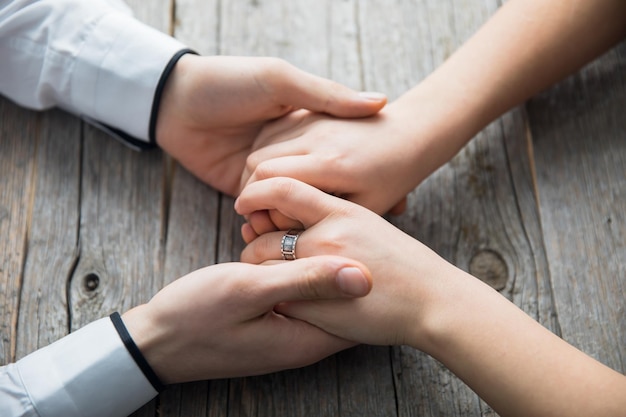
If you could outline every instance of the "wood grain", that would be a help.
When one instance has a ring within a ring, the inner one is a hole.
[[[78,231],[80,216],[81,122],[75,117],[60,111],[50,111],[40,115],[41,138],[38,143],[37,155],[33,160],[35,166],[33,184],[33,208],[28,237],[28,255],[24,266],[22,294],[20,304],[20,311],[17,356],[21,357],[66,335],[69,331],[67,292],[68,284],[78,257]]]
[[[558,331],[558,326],[552,321],[551,294],[546,259],[541,255],[542,245],[527,144],[526,123],[523,111],[517,110],[490,125],[474,139],[449,163],[424,182],[410,197],[407,212],[392,222],[425,243],[451,262],[489,283],[535,318]],[[370,2],[362,2],[362,26],[368,25],[368,31],[364,31],[361,47],[364,57],[366,88],[393,92],[397,96],[418,82],[439,65],[465,40],[493,14],[499,5],[497,1],[477,2],[398,2],[393,5]],[[462,382],[434,359],[408,348],[394,348],[393,364],[399,415],[448,415],[453,416],[490,415],[494,412]]]
[[[546,327],[618,371],[626,373],[626,316],[624,312],[626,241],[626,42],[583,71],[492,123],[452,160],[410,194],[408,212],[391,221],[460,267],[481,277]],[[135,153],[64,112],[31,113],[0,97],[0,362],[8,363],[102,316],[145,302],[163,286],[194,269],[217,262],[237,260],[244,245],[239,233],[242,220],[232,209],[233,201],[199,182],[160,151]],[[292,0],[133,0],[129,2],[139,20],[175,36],[203,54],[278,56],[305,70],[340,81],[356,89],[382,91],[393,99],[412,87],[438,66],[499,7],[498,0],[390,0],[383,3],[363,0],[316,1]],[[494,416],[494,412],[439,362],[410,348],[359,346],[305,368],[263,376],[175,385],[133,415],[154,417],[195,416]]]
[[[360,17],[362,25],[368,23],[368,31],[361,32],[366,88],[390,92],[393,97],[397,97],[420,81],[446,58],[447,52],[464,40],[456,36],[453,2],[438,2],[436,7],[430,2],[410,2],[396,1],[393,5],[374,2],[363,2]],[[469,179],[467,170],[478,171],[478,167],[472,169],[475,153],[468,148],[450,164],[439,171],[420,186],[410,197],[407,211],[403,216],[393,219],[394,224],[419,239],[452,262],[471,255],[464,243],[481,237],[485,248],[492,248],[500,242],[492,236],[492,228],[485,229],[478,208],[467,213],[463,204],[471,204],[479,195],[462,195],[468,186],[457,182]],[[393,354],[393,372],[399,416],[480,415],[481,406],[478,397],[437,361],[410,348],[396,347]],[[460,233],[464,224],[474,234],[461,241]],[[474,24],[478,25],[491,12],[487,9]],[[480,172],[476,174],[477,190],[481,189]],[[490,152],[489,156],[496,159],[502,155],[498,152]],[[489,149],[491,142],[483,140],[483,150]]]
[[[278,56],[307,71],[337,80],[357,89],[363,88],[359,46],[358,6],[356,1],[319,1],[314,4],[303,1],[281,2],[259,2],[233,1],[223,5],[221,51],[226,54]],[[231,403],[231,410],[237,415],[281,416],[302,415],[370,415],[375,410],[386,415],[391,411],[395,412],[395,400],[388,347],[375,349],[362,347],[328,359],[306,369],[261,377],[241,379],[231,382],[231,394],[240,401]],[[224,261],[229,254],[236,260],[241,248],[239,234],[241,220],[223,212],[220,236],[220,253],[226,248]],[[230,204],[223,211],[232,211]]]
[[[175,169],[169,210],[162,286],[194,270],[216,263],[219,214],[219,194],[198,180],[178,165]],[[160,396],[161,416],[221,415],[227,411],[227,381],[207,381],[172,386]],[[217,409],[218,414],[209,413],[209,409]]]
[[[541,217],[557,311],[564,339],[609,366],[623,373],[626,369],[626,316],[624,312],[624,296],[626,292],[626,132],[626,42],[579,73],[531,101],[528,108],[532,129]]]
[[[220,218],[220,194],[199,181],[178,164],[173,162],[167,164],[172,168],[166,179],[168,185],[166,207],[165,259],[162,286],[194,270],[216,263],[218,234]],[[161,416],[192,416],[203,415],[220,416],[228,413],[228,381],[204,381],[173,386],[168,388],[160,397],[159,411]],[[217,50],[219,11],[217,1],[207,1],[201,2],[185,0],[176,1],[173,19],[173,35],[198,52],[205,54],[215,54]]]
[[[0,97],[0,251],[0,265],[0,364],[6,364],[15,360],[16,351],[18,314],[22,287],[23,267],[28,249],[27,235],[29,220],[32,210],[32,198],[36,151],[38,138],[41,132],[39,115],[19,108],[4,98]]]
[[[73,330],[114,311],[122,312],[147,301],[160,289],[162,281],[162,252],[163,164],[161,154],[157,152],[137,153],[110,139],[100,132],[87,126],[85,130],[83,159],[80,237],[80,258],[70,282],[70,298],[71,326]],[[139,415],[153,415],[147,412]]]

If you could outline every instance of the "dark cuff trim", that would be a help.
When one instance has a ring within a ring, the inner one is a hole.
[[[154,148],[156,147],[156,145],[134,137],[121,130],[93,119],[83,114],[80,118],[86,122],[111,136],[126,146],[136,151],[141,151]]]
[[[161,392],[165,389],[165,385],[160,380],[139,349],[128,332],[118,312],[114,312],[109,316],[115,328],[128,351],[145,376],[157,392]]]
[[[156,88],[152,106],[149,127],[149,139],[150,143],[156,146],[156,125],[161,99],[165,85],[175,65],[182,56],[189,53],[198,55],[196,52],[190,49],[184,49],[177,52],[171,59],[166,66],[160,78]]]

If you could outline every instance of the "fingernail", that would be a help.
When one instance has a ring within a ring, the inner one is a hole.
[[[359,96],[367,100],[378,101],[383,101],[387,99],[386,95],[382,93],[378,92],[369,92],[365,91],[367,92],[359,92]]]
[[[363,296],[367,294],[369,289],[369,282],[361,270],[355,267],[345,267],[338,271],[337,276],[337,282],[340,288],[345,294],[353,296]]]

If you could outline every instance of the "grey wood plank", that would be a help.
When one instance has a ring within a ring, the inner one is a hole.
[[[444,61],[448,49],[454,49],[462,40],[455,35],[453,2],[422,2],[410,3],[399,1],[392,5],[373,2],[362,2],[361,21],[369,24],[368,31],[363,32],[362,47],[364,59],[365,78],[368,89],[387,91],[394,98],[413,86]],[[465,254],[463,248],[458,248],[463,220],[473,223],[466,229],[472,232],[472,236],[465,236],[465,240],[482,238],[484,247],[492,247],[491,236],[491,229],[484,230],[473,225],[482,223],[479,209],[463,217],[457,209],[459,200],[463,199],[463,204],[470,204],[474,196],[463,197],[464,188],[456,181],[466,178],[473,158],[471,150],[476,144],[471,144],[453,161],[428,179],[410,195],[407,211],[404,215],[393,219],[393,223],[429,246],[441,255],[455,263]],[[398,412],[399,416],[481,415],[481,404],[477,397],[459,380],[435,360],[412,349],[397,346],[394,350],[394,374],[397,392]],[[480,16],[474,23],[477,27],[484,18]],[[477,9],[487,15],[492,10]],[[479,230],[483,230],[480,236],[474,236]],[[475,9],[479,6],[475,2],[471,4]],[[467,6],[469,13],[476,12]],[[385,33],[382,28],[390,28]]]
[[[220,53],[224,55],[263,56],[280,57],[305,70],[321,75],[328,74],[328,53],[330,49],[328,33],[328,14],[330,10],[328,1],[307,2],[303,0],[289,1],[283,0],[279,1],[261,0],[249,1],[243,0],[221,2],[220,33]]]
[[[74,329],[117,310],[121,312],[149,300],[163,285],[164,242],[167,220],[167,212],[165,202],[169,200],[164,158],[160,151],[138,153],[131,151],[95,129],[86,126],[84,140],[80,237],[80,258],[70,284],[70,327]],[[170,34],[172,2],[155,0],[147,1],[129,0],[128,3],[137,18],[150,26]],[[153,416],[157,414],[158,397],[132,415],[137,416]]]
[[[41,137],[34,162],[36,166],[33,188],[33,215],[31,219],[28,238],[28,252],[25,264],[20,309],[17,356],[21,357],[51,343],[69,333],[68,323],[67,284],[78,256],[78,238],[80,186],[81,123],[77,118],[61,111],[56,110],[43,113],[40,117]]]
[[[607,365],[621,372],[626,372],[626,316],[624,312],[624,297],[626,290],[626,132],[626,42],[622,44],[579,73],[532,100],[527,107],[532,128],[540,210],[557,312],[562,329],[563,338]]]
[[[164,274],[164,285],[192,271],[216,263],[217,237],[219,217],[219,193],[197,179],[191,174],[179,166],[176,166],[174,176],[169,207],[168,226],[166,240]]]
[[[626,320],[623,310],[624,292],[626,165],[625,132],[625,49],[624,44],[595,65],[532,101],[528,107],[535,149],[539,202],[535,200],[532,164],[528,154],[527,123],[523,109],[517,109],[486,129],[457,157],[411,194],[409,212],[394,222],[461,267],[483,276],[532,316],[564,338],[619,371],[625,372]],[[85,130],[81,197],[78,191],[77,165],[61,158],[77,152],[78,121],[57,111],[42,116],[21,109],[0,97],[0,320],[1,326],[0,361],[6,363],[58,337],[112,311],[122,310],[147,300],[166,282],[207,263],[237,259],[243,244],[239,236],[240,218],[232,211],[232,198],[220,197],[179,168],[170,171],[160,152],[134,154],[88,126]],[[384,91],[394,97],[416,83],[448,56],[497,5],[496,1],[434,2],[384,2],[350,1],[316,3],[255,1],[196,3],[192,0],[178,0],[176,9],[169,3],[133,1],[138,17],[165,31],[176,30],[201,52],[280,56],[305,69],[337,79],[353,87]],[[494,413],[438,362],[409,348],[361,347],[336,355],[313,367],[260,377],[186,384],[172,389],[161,397],[158,415],[396,415],[412,415],[490,415]],[[76,255],[77,205],[80,197],[80,259],[69,285],[69,324],[63,292]],[[157,415],[156,403],[151,403],[136,415]],[[179,10],[175,20],[169,10]]]
[[[133,11],[133,15],[139,20],[156,29],[167,34],[171,34],[173,29],[173,13],[175,9],[176,0],[125,0],[125,1]]]
[[[359,416],[363,415],[376,416],[393,416],[397,414],[396,396],[391,358],[391,348],[387,347],[359,346],[336,355],[337,368],[339,408],[337,416]],[[363,63],[363,45],[361,41],[364,31],[370,31],[369,25],[360,18],[361,1],[330,2],[327,14],[327,35],[328,39],[327,64],[328,69],[322,75],[343,83],[357,90],[369,90],[372,86],[366,85],[364,77],[367,71]]]
[[[413,211],[395,222],[459,267],[486,281],[543,325],[559,335],[560,327],[555,315],[549,274],[533,186],[532,175],[526,143],[526,125],[523,110],[518,109],[505,116],[482,132],[449,164],[441,169],[411,196]],[[436,360],[403,346],[396,353],[400,407],[406,415],[455,415],[462,416],[495,415],[488,405],[478,399],[468,388]]]
[[[558,332],[558,325],[553,319],[550,285],[533,188],[532,173],[528,151],[524,113],[518,109],[490,125],[474,139],[450,162],[429,178],[410,195],[407,213],[392,220],[395,224],[432,248],[445,258],[489,283],[539,321]],[[499,5],[497,1],[476,1],[458,2],[425,1],[411,3],[400,1],[393,3],[361,2],[361,26],[368,25],[361,42],[367,89],[391,91],[393,98],[411,87],[438,66],[465,40],[493,14]],[[461,416],[492,415],[493,411],[466,386],[437,361],[411,348],[394,348],[394,369],[399,415],[448,415]]]
[[[122,312],[147,301],[161,288],[163,219],[163,161],[159,152],[137,153],[112,140],[104,134],[90,127],[85,127],[81,199],[80,257],[70,283],[70,325],[73,330],[115,311]],[[150,403],[139,415],[153,415],[154,411],[146,411],[155,404]]]
[[[316,365],[304,368],[280,372],[262,376],[235,379],[231,381],[229,408],[229,415],[240,416],[328,416],[339,415],[338,410],[336,362],[334,358],[330,358]]]
[[[358,1],[319,1],[314,3],[303,1],[232,1],[222,3],[223,13],[221,23],[221,52],[226,54],[280,57],[307,71],[337,80],[357,89],[363,88],[359,44]],[[280,373],[267,376],[234,380],[231,384],[231,411],[236,415],[282,416],[305,415],[394,415],[396,407],[389,348],[360,347],[301,370]],[[238,258],[242,245],[239,235],[241,220],[231,214],[232,206],[230,200],[222,212],[222,228],[220,232],[220,261]]]
[[[328,2],[317,2],[313,5],[300,1],[259,1],[251,2],[243,1],[222,2],[222,14],[220,18],[220,52],[225,55],[264,56],[275,56],[280,57],[303,69],[322,75],[327,73],[327,61],[324,51],[328,51],[327,36],[322,29],[328,27],[326,22]],[[234,379],[230,381],[229,414],[237,416],[338,415],[339,407],[334,357],[303,369],[255,377]],[[222,262],[239,259],[239,255],[244,246],[240,234],[241,219],[232,210],[232,198],[224,198],[221,213],[220,234],[218,260]]]
[[[220,217],[220,194],[199,181],[178,164],[172,163],[173,170],[167,180],[172,189],[167,193],[170,197],[168,208],[164,272],[164,285],[193,270],[216,263],[217,253],[217,242]],[[228,380],[202,381],[169,387],[160,397],[160,416],[220,416],[228,414]],[[178,0],[175,5],[172,18],[174,36],[198,52],[205,54],[216,54],[217,48],[219,1]]]
[[[217,254],[217,239],[219,216],[219,193],[202,183],[178,165],[174,173],[165,252],[164,285],[193,270],[215,263]],[[170,387],[160,396],[160,416],[216,416],[227,415],[228,381],[220,380],[183,384]]]
[[[219,0],[176,0],[173,19],[173,32],[174,36],[202,55],[214,55],[219,53],[219,35],[221,6],[222,2]]]
[[[350,87],[358,91],[365,88],[364,72],[362,61],[360,38],[362,30],[368,30],[367,27],[361,27],[362,22],[358,19],[359,9],[359,0],[345,0],[337,2],[329,2],[328,21],[326,29],[328,41],[327,60],[327,70],[322,74],[327,77]]]
[[[240,255],[245,245],[240,233],[241,227],[245,220],[234,211],[234,198],[225,195],[221,195],[220,200],[220,216],[218,237],[217,262],[221,263],[226,262],[236,262],[240,260]]]
[[[189,417],[197,417],[201,416],[216,417],[229,415],[228,398],[228,380],[215,380],[213,381],[203,381],[174,385],[168,388],[165,392],[161,394],[161,399],[159,407],[159,415],[168,416],[173,416],[177,415]]]
[[[163,286],[163,259],[167,212],[165,202],[170,199],[166,193],[169,189],[163,156],[159,151],[136,153],[129,150],[94,129],[86,127],[84,142],[80,236],[81,250],[80,259],[70,284],[71,325],[72,329],[117,310],[121,312],[148,300]],[[128,0],[129,5],[138,19],[153,27],[170,34],[173,2],[154,0],[148,1]],[[152,416],[156,414],[158,398],[132,414],[136,416]]]
[[[164,165],[160,151],[135,152],[114,141],[104,133],[86,124],[83,133],[83,141],[81,191],[81,219],[79,232],[81,253],[79,261],[71,281],[71,328],[75,329],[117,309],[124,311],[140,302],[144,302],[156,292],[160,277],[163,209],[164,195]],[[132,2],[138,18],[157,26],[161,20],[169,21],[169,9],[153,8],[159,2]],[[163,10],[166,17],[160,20],[150,14],[154,10]]]
[[[529,131],[530,127],[524,107],[520,107],[504,115],[500,120],[504,144],[507,154],[507,161],[511,175],[511,181],[514,191],[522,228],[519,233],[524,235],[528,245],[525,251],[518,251],[520,265],[523,265],[523,281],[512,290],[513,301],[528,314],[554,333],[560,336],[561,330],[555,307],[552,285],[541,224],[541,217],[538,209],[534,165],[534,157]]]
[[[21,108],[0,96],[0,268],[0,363],[5,364],[15,361],[18,327],[18,315],[22,283],[23,267],[27,251],[27,237],[28,225],[32,211],[33,182],[37,144],[41,130],[39,115]]]
[[[397,403],[397,396],[391,358],[392,348],[384,346],[376,346],[360,345],[348,350],[338,353],[335,358],[337,362],[337,370],[339,409],[338,413],[330,415],[347,416],[398,416]]]

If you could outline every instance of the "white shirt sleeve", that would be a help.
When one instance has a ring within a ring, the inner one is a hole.
[[[120,0],[0,0],[0,92],[22,106],[39,109],[57,106],[74,113],[114,126],[139,139],[148,140],[149,121],[156,87],[163,71],[169,61],[184,45],[132,18],[130,11]],[[126,416],[158,394],[128,352],[109,318],[104,318],[89,325],[44,348],[40,349],[17,362],[0,368],[0,415],[4,417],[25,416],[49,417]]]
[[[127,6],[118,0],[0,0],[0,93],[26,108],[41,109],[57,106],[76,114],[113,126],[140,140],[148,140],[149,123],[155,90],[162,73],[170,59],[185,46],[173,38],[150,27],[133,18]]]
[[[95,417],[114,416],[125,417],[158,394],[128,352],[109,318],[104,318],[90,324],[50,345],[27,356],[15,363],[0,368],[0,415],[4,417]]]

